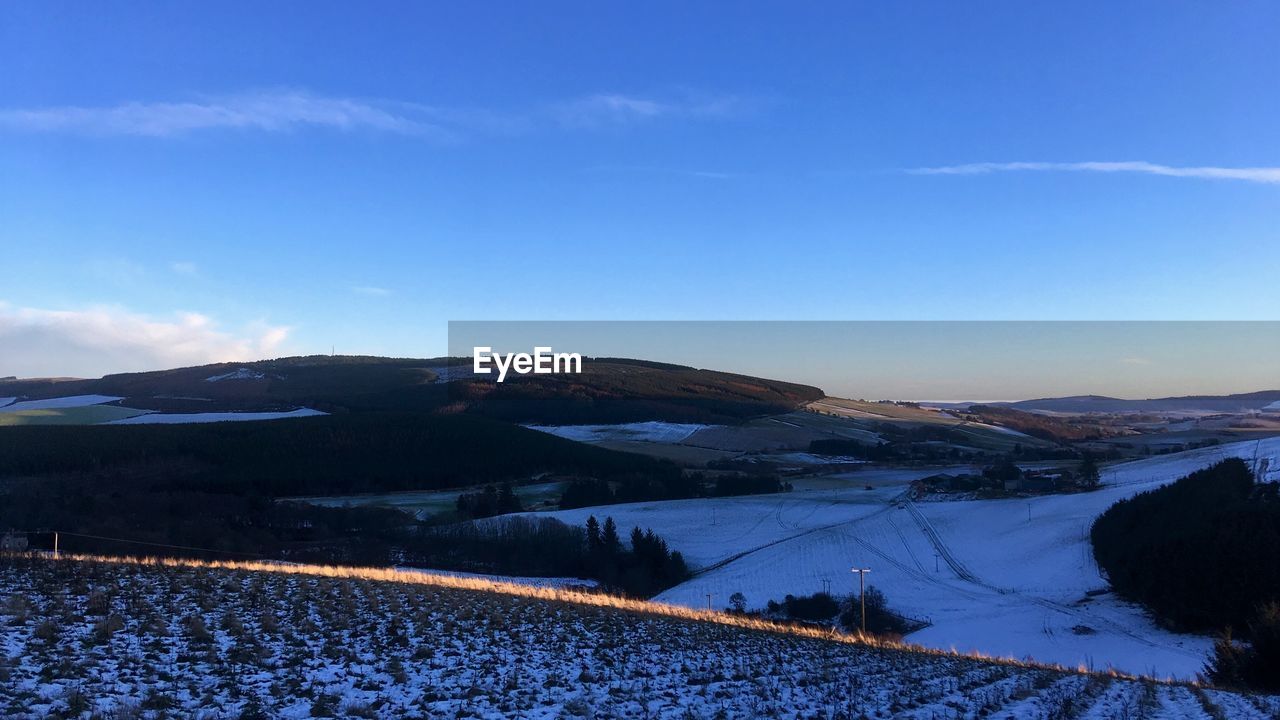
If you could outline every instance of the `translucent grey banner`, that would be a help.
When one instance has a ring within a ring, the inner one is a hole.
[[[775,321],[454,321],[449,323],[449,356],[459,358],[459,372],[474,370],[476,348],[487,348],[489,372],[474,377],[497,381],[500,362],[514,354],[506,379],[523,377],[515,371],[523,353],[535,364],[537,352],[581,355],[583,370],[589,372],[594,358],[628,358],[676,364],[813,385],[841,397],[926,401],[990,401],[1087,395],[1133,398],[1235,394],[1280,389],[1280,322],[949,322]]]

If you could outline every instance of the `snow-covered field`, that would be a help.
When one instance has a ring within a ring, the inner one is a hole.
[[[308,408],[300,408],[292,411],[282,412],[218,412],[196,413],[151,413],[103,423],[113,425],[210,423],[215,422],[271,420],[316,416],[327,414],[320,411]]]
[[[117,401],[124,398],[116,396],[94,395],[81,395],[53,398],[13,402],[14,398],[7,398],[9,403],[0,402],[0,412],[16,412],[29,410],[60,409],[89,406]]]
[[[137,415],[102,422],[103,418],[95,418],[84,422],[118,425],[135,424],[175,424],[238,421],[273,420],[322,415],[327,413],[308,408],[299,408],[288,412],[215,412],[193,413],[154,413],[142,410],[133,410]],[[123,397],[99,395],[82,395],[14,402],[15,398],[0,398],[0,413],[17,413],[47,410],[61,410],[86,407],[119,401]],[[248,379],[237,375],[240,371],[222,376],[210,377],[209,381]]]
[[[908,639],[929,646],[1060,663],[1192,679],[1201,670],[1212,641],[1205,637],[1173,634],[1157,627],[1142,609],[1101,591],[1107,587],[1092,557],[1088,534],[1092,521],[1115,501],[1175,480],[1226,457],[1271,458],[1269,480],[1280,480],[1280,437],[1193,450],[1114,466],[1103,471],[1104,488],[1096,492],[1017,499],[912,504],[903,493],[910,480],[949,469],[849,472],[844,488],[827,481],[817,488],[776,495],[629,504],[548,513],[569,523],[582,524],[588,515],[613,516],[624,534],[634,526],[651,528],[684,554],[698,574],[691,580],[665,592],[656,600],[704,608],[710,592],[717,607],[725,607],[731,593],[743,592],[750,607],[762,608],[768,600],[820,591],[828,582],[836,593],[855,591],[854,565],[872,568],[867,581],[885,592],[892,608],[906,615],[933,623]]]
[[[863,646],[816,637],[685,617],[638,603],[622,608],[600,596],[578,596],[554,590],[486,586],[483,582],[378,571],[339,578],[277,565],[270,572],[9,557],[0,560],[0,713],[12,718],[95,717],[630,718],[1195,718],[1270,718],[1280,711],[1280,699],[924,652]]]
[[[607,425],[576,425],[554,426],[528,425],[529,428],[568,439],[583,442],[626,441],[643,441],[661,443],[679,443],[693,434],[710,426],[698,424],[686,424],[652,421],[634,423]]]

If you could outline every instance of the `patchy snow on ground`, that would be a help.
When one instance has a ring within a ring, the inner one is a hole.
[[[1270,458],[1270,465],[1280,466],[1280,438],[1210,447],[1116,465],[1103,470],[1104,487],[1095,492],[1013,499],[914,504],[907,501],[905,491],[910,480],[950,469],[850,472],[847,487],[824,487],[772,495],[633,504],[559,511],[551,515],[579,525],[590,515],[613,516],[624,536],[633,526],[651,528],[684,554],[695,570],[694,578],[659,595],[657,600],[705,608],[708,593],[717,607],[725,607],[732,592],[743,592],[751,608],[762,608],[768,600],[822,591],[828,582],[836,593],[856,592],[855,566],[872,568],[867,581],[884,592],[894,611],[933,623],[907,639],[927,645],[1044,661],[1192,679],[1201,669],[1212,644],[1209,637],[1175,634],[1158,628],[1143,610],[1108,593],[1085,595],[1109,587],[1094,562],[1088,532],[1093,520],[1116,501],[1171,482],[1227,457]]]
[[[448,366],[430,367],[428,369],[436,376],[431,384],[440,384],[447,383],[459,380],[469,380],[477,377],[475,374],[471,365],[452,365]]]
[[[6,405],[0,402],[0,412],[15,412],[27,410],[52,409],[74,408],[113,402],[123,399],[122,397],[92,394],[13,402]]]
[[[1280,412],[1280,401],[1275,401],[1263,407],[1262,410],[1264,412]]]
[[[308,408],[300,408],[292,411],[282,412],[219,412],[197,413],[151,413],[109,422],[104,424],[117,425],[154,424],[179,424],[242,421],[274,420],[324,415],[328,413]]]
[[[240,380],[260,380],[266,377],[265,373],[242,367],[230,372],[205,378],[205,382],[237,381]]]
[[[970,422],[967,426],[989,430],[1019,437],[1028,438],[1032,437],[1025,433],[1009,427],[998,425],[984,423]]]
[[[625,441],[643,441],[659,443],[678,443],[686,439],[694,433],[712,426],[696,424],[671,423],[656,421],[606,425],[568,425],[560,426],[526,425],[531,429],[582,442]]]
[[[788,463],[800,466],[854,465],[865,464],[869,461],[847,456],[820,455],[806,452],[795,451],[749,455],[740,459],[750,462],[757,461],[779,463]]]
[[[621,608],[605,597],[377,571],[377,576],[286,567],[252,570],[162,566],[9,557],[0,559],[0,715],[13,718],[75,717],[156,718],[162,717],[555,718],[915,718],[1232,718],[1266,720],[1280,710],[1278,699],[895,648],[876,648],[783,630],[747,628],[726,617],[719,621],[679,616],[639,602]]]
[[[17,397],[0,397],[0,409],[16,401]]]

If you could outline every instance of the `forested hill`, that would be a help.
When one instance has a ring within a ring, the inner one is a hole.
[[[586,358],[581,375],[510,376],[501,384],[471,375],[469,358],[408,359],[355,356],[310,356],[242,363],[227,363],[149,372],[109,375],[99,379],[13,380],[0,382],[0,395],[30,399],[91,394],[123,397],[119,404],[135,408],[173,412],[195,412],[279,410],[305,406],[331,413],[385,411],[473,413],[505,421],[559,424],[652,421],[731,423],[762,415],[789,411],[822,395],[821,389],[792,383],[641,360],[606,358]]]
[[[823,397],[823,391],[815,387],[716,371],[622,359],[602,358],[585,361],[582,374],[509,376],[501,385],[487,380],[469,380],[449,384],[451,401],[470,412],[508,421],[550,424],[620,423],[651,420],[674,422],[732,423],[758,416],[788,412],[805,403]]]

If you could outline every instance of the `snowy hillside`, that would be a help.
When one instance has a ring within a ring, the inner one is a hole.
[[[88,406],[113,402],[124,399],[118,396],[94,395],[81,395],[77,396],[60,397],[12,402],[15,398],[4,398],[11,401],[7,404],[0,402],[3,412],[16,412],[32,410],[62,409]]]
[[[361,717],[876,718],[1071,717],[1094,718],[1269,718],[1280,710],[1280,699],[891,648],[876,648],[803,634],[750,628],[635,602],[619,607],[608,598],[409,573],[273,566],[256,571],[0,557],[0,709],[7,718],[40,718],[50,714],[119,717]]]
[[[150,413],[104,423],[114,425],[161,424],[181,424],[219,422],[273,420],[317,416],[327,414],[310,408],[301,408],[291,411],[269,412],[220,412],[198,413]]]
[[[664,443],[677,443],[686,439],[693,434],[709,426],[698,424],[688,424],[651,421],[644,422],[609,425],[566,425],[558,426],[536,425],[526,425],[531,429],[582,442],[601,442],[611,440],[625,440]]]
[[[1200,449],[1118,465],[1103,471],[1104,489],[1089,493],[1039,496],[1027,499],[923,503],[906,502],[905,490],[911,480],[944,470],[878,470],[849,473],[844,486],[830,484],[780,495],[632,504],[549,513],[576,525],[592,514],[613,516],[624,534],[635,526],[652,529],[682,551],[697,573],[693,579],[661,594],[656,600],[704,608],[710,593],[717,607],[726,607],[730,594],[743,592],[750,607],[761,608],[770,600],[822,591],[826,582],[839,594],[857,590],[853,565],[872,568],[867,581],[884,592],[894,610],[932,623],[907,639],[930,647],[980,651],[988,654],[1175,677],[1192,679],[1201,669],[1211,645],[1210,638],[1175,634],[1159,629],[1141,609],[1112,595],[1093,561],[1088,532],[1093,520],[1117,500],[1168,483],[1229,456],[1271,458],[1270,467],[1280,469],[1280,438]],[[1267,479],[1280,480],[1280,473],[1272,472]]]

